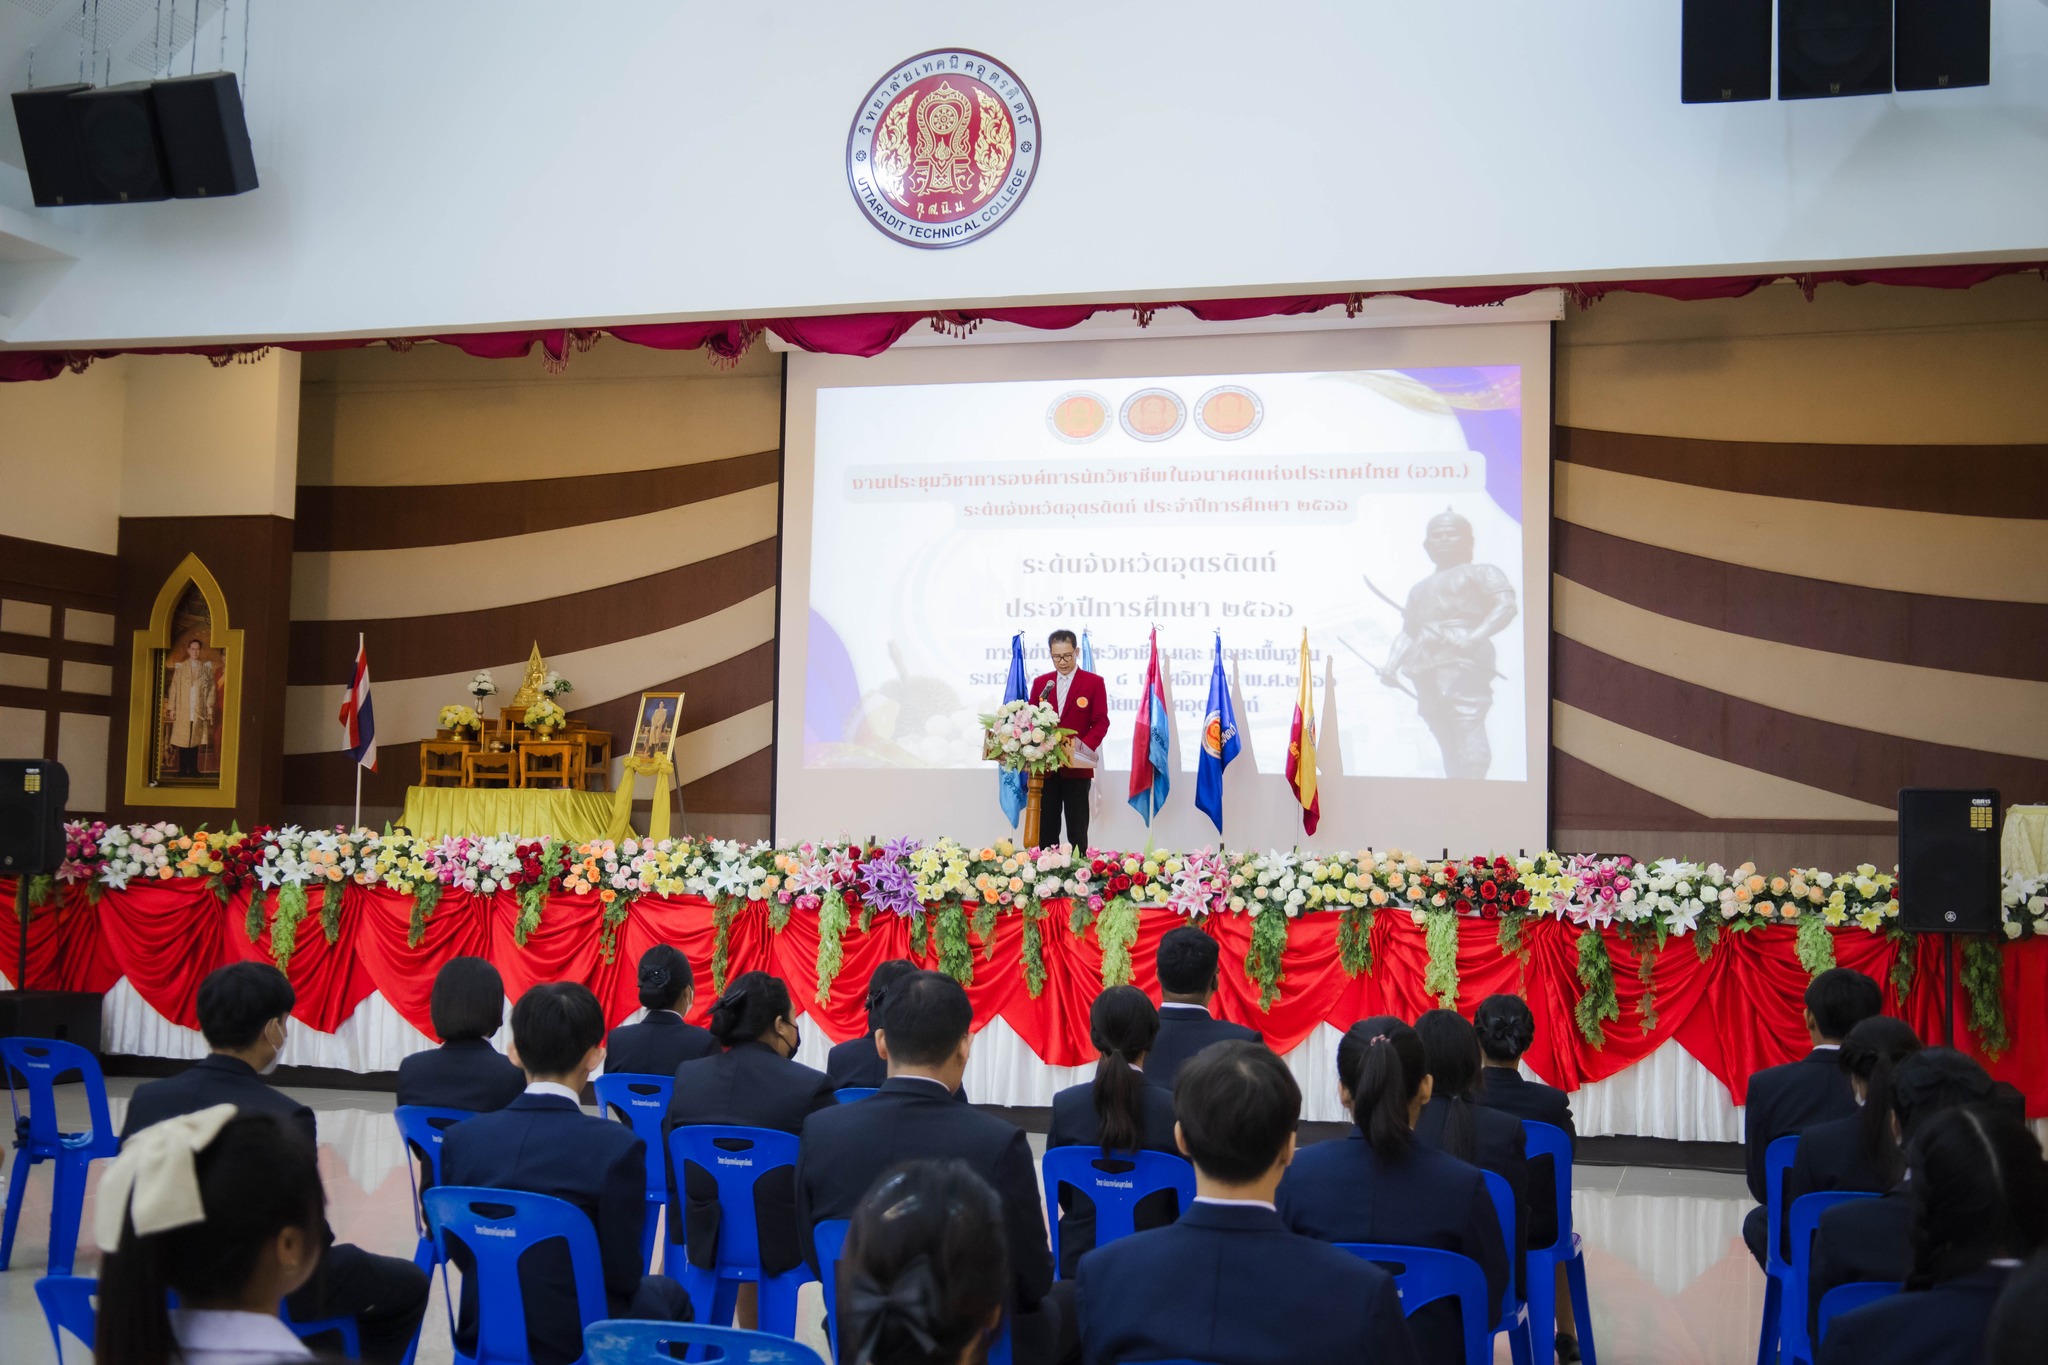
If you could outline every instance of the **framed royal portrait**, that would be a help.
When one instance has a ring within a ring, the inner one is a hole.
[[[680,712],[684,696],[683,692],[646,692],[641,694],[636,712],[631,753],[636,759],[672,758],[679,725]]]
[[[125,797],[130,804],[214,807],[235,805],[238,767],[243,632],[229,625],[226,601],[217,581],[196,555],[187,555],[160,588],[147,627],[133,634]]]

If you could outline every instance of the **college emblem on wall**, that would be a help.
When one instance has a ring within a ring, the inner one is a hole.
[[[1037,112],[1028,91],[1009,69],[980,53],[951,49],[926,52],[903,62],[876,83],[858,109],[847,143],[847,172],[856,203],[877,228],[898,241],[920,248],[953,247],[983,236],[1007,219],[1028,192],[1036,169],[1040,145]]]

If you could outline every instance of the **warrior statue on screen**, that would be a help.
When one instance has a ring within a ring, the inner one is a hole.
[[[1512,622],[1517,610],[1516,592],[1506,575],[1495,566],[1473,562],[1474,536],[1470,521],[1448,509],[1428,522],[1424,546],[1437,570],[1410,589],[1403,612],[1403,625],[1379,674],[1383,684],[1401,689],[1405,678],[1418,701],[1420,714],[1439,744],[1447,778],[1485,779],[1492,757],[1485,726],[1497,672],[1493,637]]]

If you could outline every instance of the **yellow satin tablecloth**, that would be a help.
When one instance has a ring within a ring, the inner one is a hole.
[[[440,787],[408,787],[401,823],[417,837],[437,838],[449,835],[517,834],[529,838],[555,837],[578,842],[625,839],[631,833],[629,820],[615,822],[615,803],[613,793],[567,790]]]
[[[2020,805],[2007,808],[2002,836],[2001,864],[2004,874],[2037,877],[2048,874],[2048,805]]]

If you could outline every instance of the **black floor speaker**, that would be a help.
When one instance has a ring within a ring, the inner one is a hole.
[[[1989,789],[1906,788],[1899,791],[1898,802],[1900,927],[1913,933],[1991,934],[1999,932],[2000,805],[1998,791]]]
[[[1779,0],[1778,98],[1783,99],[1816,98],[1889,93],[1892,87],[1893,0]]]
[[[1990,0],[1896,0],[1894,86],[1898,91],[1925,90],[1988,85],[1990,80]]]
[[[31,1037],[70,1042],[100,1056],[102,997],[96,993],[31,990],[0,992],[0,1037]]]
[[[1681,58],[1681,100],[1686,103],[1710,103],[1765,100],[1771,98],[1772,0],[1684,0],[1682,7]]]
[[[54,873],[63,863],[65,806],[68,799],[68,774],[62,764],[51,761],[10,759],[0,761],[0,875],[28,875]]]

